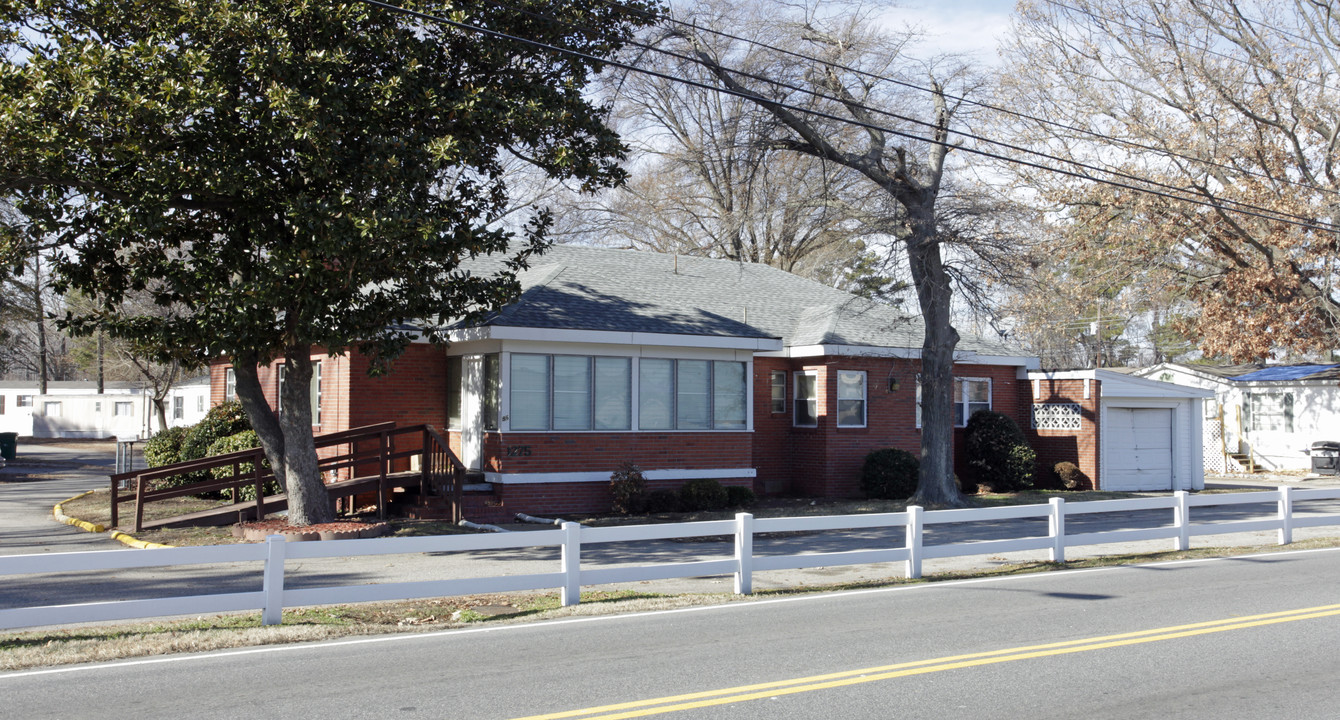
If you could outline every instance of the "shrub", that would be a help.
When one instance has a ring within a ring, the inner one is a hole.
[[[208,456],[210,446],[219,439],[231,436],[244,431],[252,429],[240,403],[236,401],[228,401],[211,408],[201,422],[191,427],[182,444],[181,455],[182,460],[200,459]]]
[[[647,487],[645,477],[637,465],[631,462],[624,462],[611,475],[611,489],[613,510],[620,514],[627,515],[640,513],[645,510],[647,502]]]
[[[1081,488],[1084,484],[1086,479],[1083,473],[1078,466],[1073,463],[1067,461],[1063,461],[1056,464],[1053,469],[1059,480],[1062,487],[1068,490],[1075,490]]]
[[[1007,416],[993,411],[979,411],[970,418],[965,431],[965,441],[968,466],[973,479],[980,485],[989,486],[997,492],[1015,492],[1032,487],[1036,454],[1028,445],[1022,431],[1014,421]]]
[[[650,513],[661,513],[678,512],[681,506],[680,499],[680,495],[674,491],[666,489],[660,489],[649,492],[646,497],[646,511]]]
[[[867,497],[879,499],[903,499],[909,497],[916,491],[919,477],[919,460],[911,453],[901,449],[887,448],[871,452],[866,457],[862,468],[861,481],[861,489]]]
[[[725,509],[728,505],[728,495],[726,490],[717,480],[709,478],[698,478],[688,481],[680,490],[680,498],[683,510],[691,512],[698,511],[708,511]]]
[[[731,508],[744,508],[752,505],[757,501],[757,496],[751,488],[740,486],[728,486],[725,488],[727,495],[727,505]]]
[[[246,430],[215,441],[207,450],[207,457],[217,456],[248,449],[259,447],[258,437],[253,430]],[[239,495],[242,500],[255,500],[255,487],[253,482],[240,486]],[[233,476],[232,466],[214,468],[210,471],[215,479],[227,479]],[[275,479],[265,481],[263,491],[267,496],[279,493],[281,488]],[[244,476],[249,476],[254,470],[254,463],[240,463],[239,473]],[[225,496],[230,493],[225,490]]]
[[[148,467],[157,467],[174,463],[180,460],[183,441],[189,430],[189,426],[180,426],[167,428],[157,433],[147,440],[143,447],[143,454]]]

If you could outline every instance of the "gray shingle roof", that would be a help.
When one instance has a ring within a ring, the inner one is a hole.
[[[556,245],[531,261],[531,268],[519,274],[523,292],[521,298],[481,324],[488,326],[596,330],[758,338],[781,338],[785,346],[823,345],[827,344],[920,349],[923,330],[920,318],[769,266],[638,251],[563,245]],[[957,349],[991,355],[1028,356],[1025,352],[1001,343],[964,334]],[[502,268],[501,259],[492,257],[467,262],[462,268],[476,274],[491,274]]]

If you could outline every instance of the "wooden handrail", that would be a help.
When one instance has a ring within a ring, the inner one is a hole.
[[[427,493],[441,489],[451,492],[454,520],[460,520],[465,467],[451,450],[449,443],[437,430],[426,424],[398,428],[394,422],[386,422],[315,437],[317,448],[348,444],[349,451],[319,459],[318,472],[325,472],[375,463],[378,468],[377,494],[379,515],[385,516],[392,462],[403,458],[422,457],[421,492]],[[257,517],[263,517],[263,484],[275,476],[265,465],[265,457],[261,448],[250,448],[221,455],[119,474],[111,475],[111,520],[113,527],[119,524],[118,503],[134,499],[136,506],[135,531],[142,531],[144,505],[153,501],[223,490],[233,490],[234,504],[240,504],[239,490],[245,485],[254,485],[257,491],[256,506]],[[153,490],[152,481],[188,473],[202,472],[231,466],[231,476]],[[395,438],[412,434],[421,435],[421,447],[397,451]],[[137,481],[133,493],[123,493],[119,486],[129,480]],[[376,449],[358,450],[357,443],[376,440]],[[449,483],[428,482],[440,476],[449,476]],[[253,469],[246,473],[240,471],[242,463],[252,463]]]

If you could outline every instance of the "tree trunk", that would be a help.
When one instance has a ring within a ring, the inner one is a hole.
[[[165,397],[155,396],[152,400],[158,424],[158,433],[167,428],[166,401]],[[150,435],[154,434],[152,428],[150,428]]]
[[[320,476],[311,428],[311,413],[309,389],[312,373],[309,345],[294,345],[287,349],[284,381],[281,393],[282,411],[277,418],[266,401],[258,377],[258,364],[255,355],[233,357],[237,396],[250,420],[276,478],[287,493],[290,523],[294,525],[311,525],[334,521],[334,508]]]
[[[291,345],[287,350],[284,382],[282,386],[282,411],[279,416],[279,425],[284,438],[284,452],[290,522],[295,525],[308,525],[334,521],[334,507],[320,475],[312,430],[310,385],[313,372],[309,345]]]
[[[936,236],[933,206],[929,203],[908,207],[911,232],[905,243],[924,324],[924,335],[921,360],[922,415],[920,473],[917,492],[907,502],[932,507],[963,507],[968,504],[954,480],[953,457],[954,400],[953,395],[953,355],[959,336],[950,319],[951,291],[949,278],[943,264]]]
[[[39,346],[39,395],[47,395],[49,378],[48,355],[45,316],[45,310],[42,297],[43,287],[41,275],[40,256],[34,255],[33,260],[34,281],[33,286],[33,298]]]

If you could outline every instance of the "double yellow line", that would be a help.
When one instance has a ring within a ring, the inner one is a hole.
[[[1304,620],[1340,615],[1340,603],[1294,610],[1225,619],[1047,644],[1014,648],[873,667],[827,674],[622,703],[527,717],[516,720],[558,720],[572,718],[587,720],[620,720],[816,691],[929,673],[1162,641]]]

